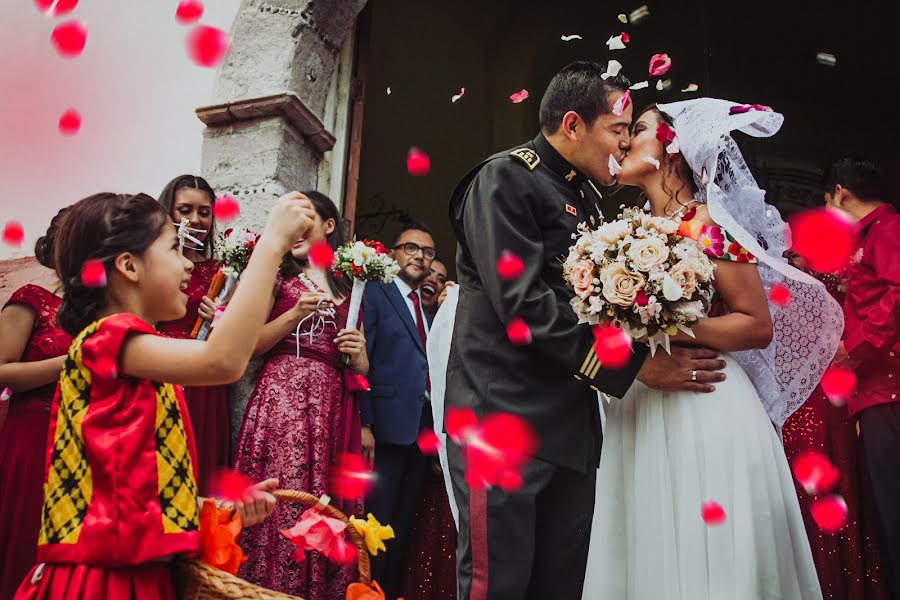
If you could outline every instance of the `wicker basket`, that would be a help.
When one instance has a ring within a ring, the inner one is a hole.
[[[174,573],[175,583],[178,597],[184,600],[302,600],[301,598],[261,587],[195,559],[180,559],[175,562]],[[357,549],[359,555],[358,568],[360,581],[366,584],[370,583],[370,567],[369,556],[363,538],[342,512],[329,505],[322,509],[326,515],[340,520],[348,524],[346,531],[347,538]],[[308,507],[320,506],[319,498],[309,493],[290,490],[277,490],[273,494],[279,502],[295,502]]]

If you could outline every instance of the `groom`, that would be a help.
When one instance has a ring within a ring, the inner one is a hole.
[[[459,514],[458,570],[459,600],[581,599],[602,438],[597,391],[622,397],[636,379],[655,389],[709,392],[725,376],[714,371],[725,367],[712,350],[677,348],[649,359],[647,346],[636,344],[630,362],[620,370],[605,369],[594,354],[592,328],[578,325],[562,273],[561,260],[566,256],[578,223],[598,218],[600,195],[592,180],[608,186],[616,182],[608,167],[610,156],[621,161],[629,147],[630,103],[619,116],[612,109],[630,86],[624,77],[603,78],[604,69],[597,63],[577,62],[562,69],[550,83],[540,104],[540,132],[531,142],[488,158],[464,177],[451,196],[450,216],[458,242],[457,260],[460,294],[447,373],[446,406],[473,408],[479,417],[496,412],[512,413],[528,420],[541,439],[536,458],[523,469],[523,487],[516,492],[470,489],[465,480],[465,462],[461,449],[448,441],[448,457]],[[507,250],[524,260],[525,274],[509,282],[497,274],[497,259]],[[513,345],[506,334],[506,323],[519,316],[530,328],[531,340],[528,345]],[[604,206],[606,219],[616,219],[614,208]]]

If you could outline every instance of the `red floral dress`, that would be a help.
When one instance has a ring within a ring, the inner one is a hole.
[[[184,388],[184,394],[197,443],[198,455],[198,474],[201,493],[208,493],[209,478],[218,470],[229,466],[231,461],[231,419],[227,385],[218,386],[192,386]],[[187,291],[188,298],[186,315],[179,320],[159,323],[157,329],[167,336],[181,339],[188,338],[197,318],[202,297],[207,294],[211,280],[221,266],[218,260],[209,260],[195,264]]]
[[[44,461],[51,405],[56,387],[55,383],[12,396],[6,421],[0,432],[0,600],[11,598],[19,583],[35,562],[38,534],[40,526]],[[61,301],[59,297],[41,287],[29,284],[17,290],[11,297],[6,306],[17,304],[29,307],[35,312],[35,324],[21,361],[26,362],[39,361],[65,355],[71,342],[71,337],[56,325],[55,315]]]

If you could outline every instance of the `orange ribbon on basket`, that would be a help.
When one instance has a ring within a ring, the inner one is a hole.
[[[221,290],[227,279],[227,278],[220,268],[212,278],[206,296],[214,300]],[[195,340],[202,326],[204,321],[203,317],[198,315],[196,322],[190,333],[189,337]]]

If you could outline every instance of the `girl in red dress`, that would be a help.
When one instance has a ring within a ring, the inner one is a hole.
[[[18,584],[34,563],[40,523],[44,459],[52,399],[71,337],[56,325],[55,315],[61,301],[59,296],[41,287],[29,284],[15,291],[0,315],[0,389],[8,388],[13,392],[5,422],[0,415],[0,600],[11,599]],[[45,235],[39,238],[35,246],[35,255],[41,265],[52,269],[55,238],[66,209],[62,209],[53,219]]]
[[[176,225],[186,218],[195,231],[191,235],[203,243],[202,249],[194,248],[190,242],[184,246],[184,255],[195,265],[186,292],[188,296],[187,311],[181,319],[158,323],[157,330],[170,337],[184,339],[189,338],[198,315],[207,321],[212,321],[216,304],[206,296],[211,280],[218,270],[221,263],[212,256],[216,230],[214,217],[215,193],[205,179],[191,175],[182,175],[168,182],[158,200]],[[230,410],[226,385],[213,386],[186,386],[183,390],[197,444],[198,474],[201,494],[208,491],[209,478],[219,470],[228,467],[231,455]]]
[[[180,253],[181,244],[171,219],[154,199],[145,195],[97,194],[71,206],[56,240],[55,262],[65,293],[57,315],[58,324],[75,337],[65,360],[51,412],[45,463],[44,496],[36,566],[22,581],[15,598],[102,598],[154,600],[175,598],[168,560],[176,554],[197,554],[200,541],[195,442],[180,385],[219,385],[238,379],[246,367],[265,318],[265,306],[283,253],[312,225],[312,207],[302,195],[290,193],[276,203],[230,307],[207,342],[160,337],[152,324],[183,317],[187,302],[186,290],[194,264]],[[245,525],[260,523],[274,508],[275,498],[266,492],[278,485],[275,479],[255,485],[233,506]],[[87,262],[104,267],[106,283],[81,273]]]

